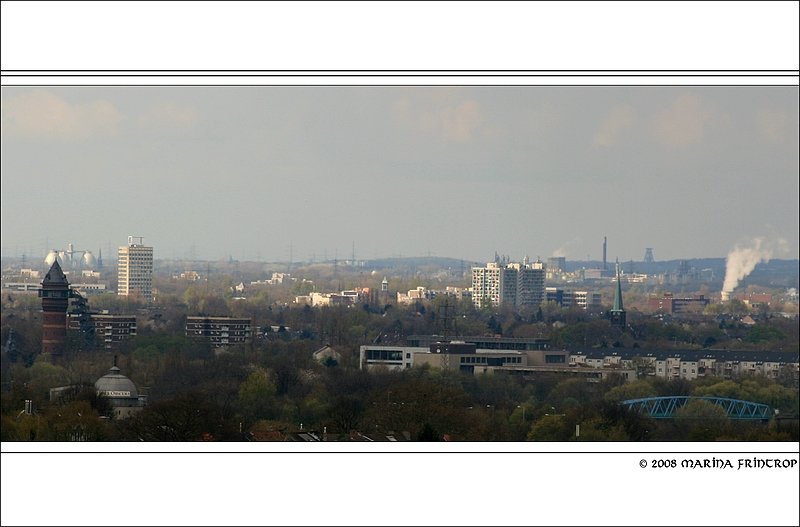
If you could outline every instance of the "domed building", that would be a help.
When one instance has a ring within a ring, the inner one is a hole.
[[[95,387],[98,396],[107,399],[113,409],[113,419],[124,419],[141,410],[146,404],[146,395],[140,395],[136,386],[130,379],[120,373],[121,370],[115,365],[109,369],[108,373],[98,379],[95,383]]]

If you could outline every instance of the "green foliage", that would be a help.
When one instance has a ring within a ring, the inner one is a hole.
[[[569,378],[558,383],[552,390],[547,398],[547,402],[551,404],[563,404],[565,400],[572,400],[579,404],[587,402],[593,395],[593,387],[582,378]]]
[[[611,423],[599,417],[595,417],[585,421],[580,424],[578,440],[583,441],[627,441],[629,438],[622,424]]]
[[[755,343],[775,341],[785,339],[786,335],[776,328],[770,326],[756,325],[750,329],[744,339],[746,342]]]
[[[620,385],[610,389],[604,396],[604,400],[617,403],[625,400],[649,397],[653,397],[658,394],[652,383],[646,380],[637,380],[632,382]]]
[[[46,357],[40,356],[29,370],[30,380],[29,386],[32,394],[35,398],[45,399],[49,397],[49,389],[55,387],[63,386],[69,384],[71,380],[70,374],[64,367],[51,364]]]
[[[786,414],[793,415],[797,413],[798,401],[798,390],[779,385],[762,376],[753,376],[738,381],[730,380],[723,380],[711,385],[698,387],[693,391],[693,395],[702,396],[712,396],[732,398],[766,404]]]
[[[723,408],[709,401],[694,399],[688,402],[675,412],[675,421],[678,428],[683,432],[683,436],[689,441],[712,441],[728,433],[731,428],[731,422]]]
[[[571,427],[564,416],[556,415],[546,415],[535,421],[527,437],[528,441],[567,441],[571,439],[574,434],[574,428]]]
[[[109,423],[99,417],[106,411],[90,397],[50,404],[48,388],[94,379],[108,371],[110,356],[77,354],[67,367],[55,366],[39,356],[41,322],[34,313],[3,310],[3,336],[7,338],[10,319],[23,347],[32,349],[27,363],[22,356],[3,357],[2,438],[8,440],[90,437],[100,440],[241,440],[248,430],[279,423],[281,434],[304,429],[347,437],[352,429],[368,434],[403,433],[414,439],[448,436],[457,440],[488,441],[530,440],[574,441],[576,423],[581,426],[580,441],[707,440],[726,438],[754,440],[797,440],[798,433],[785,423],[781,429],[757,423],[701,426],[703,414],[714,422],[715,415],[697,408],[673,422],[658,422],[632,414],[618,404],[621,400],[659,395],[713,395],[762,402],[780,410],[780,416],[797,416],[799,403],[793,370],[779,371],[777,383],[765,377],[744,377],[726,380],[707,377],[693,381],[646,376],[629,384],[615,379],[594,383],[553,373],[537,373],[534,382],[500,372],[476,376],[421,367],[405,371],[363,371],[358,368],[358,346],[379,339],[382,344],[404,345],[407,335],[441,332],[443,298],[417,306],[379,305],[315,308],[282,306],[274,301],[289,298],[293,285],[266,287],[236,302],[219,294],[226,281],[220,279],[209,284],[169,285],[170,293],[160,296],[165,323],[143,323],[138,335],[119,351],[119,367],[140,387],[148,387],[150,405],[129,421]],[[517,337],[550,337],[552,348],[594,346],[653,347],[724,346],[749,349],[794,349],[799,334],[796,321],[772,318],[748,329],[729,317],[723,329],[712,321],[677,323],[640,319],[632,323],[635,330],[622,332],[580,310],[564,310],[552,304],[519,313],[506,308],[475,309],[469,301],[452,304],[458,334],[500,333]],[[206,310],[252,317],[256,326],[284,326],[292,329],[244,345],[218,350],[182,335],[186,314]],[[313,360],[312,353],[327,343],[334,346],[342,359],[321,364]],[[123,312],[135,305],[112,296],[98,301]],[[33,399],[38,410],[34,416],[20,415],[25,399]],[[327,280],[339,289],[332,275]]]
[[[248,376],[246,380],[240,384],[238,391],[238,400],[240,407],[240,411],[251,421],[268,417],[271,415],[270,411],[277,391],[274,383],[270,380],[268,372],[263,369],[259,368]]]
[[[163,353],[155,344],[151,344],[143,347],[137,347],[132,354],[132,357],[136,360],[143,363],[148,363],[157,360]]]

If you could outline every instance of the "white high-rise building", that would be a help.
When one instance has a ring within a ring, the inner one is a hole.
[[[516,306],[539,306],[545,301],[545,266],[538,258],[537,261],[532,263],[523,265],[518,269],[517,280],[517,291]]]
[[[117,294],[123,296],[137,294],[148,300],[152,300],[153,248],[144,246],[142,237],[128,236],[128,245],[120,247],[118,251],[118,283]]]
[[[518,306],[539,306],[545,299],[545,265],[538,260],[533,263],[509,263],[504,266],[496,262],[490,262],[484,267],[472,267],[472,296],[474,305],[479,308],[490,305],[497,306],[501,304],[508,304]]]

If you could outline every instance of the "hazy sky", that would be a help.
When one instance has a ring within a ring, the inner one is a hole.
[[[2,87],[2,255],[44,256],[47,248],[64,249],[70,241],[78,250],[104,251],[125,244],[128,235],[142,236],[158,258],[287,260],[291,253],[294,260],[350,258],[354,244],[357,258],[436,255],[488,262],[496,252],[516,258],[561,255],[573,260],[602,259],[603,236],[608,236],[608,260],[641,260],[650,246],[657,260],[725,256],[731,249],[759,237],[781,249],[773,257],[798,258],[798,87],[598,87],[590,86],[400,87],[378,86],[324,87]]]

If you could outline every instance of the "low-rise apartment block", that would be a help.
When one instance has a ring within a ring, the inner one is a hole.
[[[252,334],[252,320],[248,318],[220,317],[192,316],[188,316],[186,322],[186,336],[210,341],[216,347],[248,342],[251,338]]]
[[[88,321],[90,325],[94,330],[98,344],[107,350],[111,350],[117,347],[123,342],[137,335],[137,320],[135,315],[117,315],[105,313],[90,313],[86,314],[74,313],[68,313],[68,329],[74,331],[85,330],[85,322],[82,328],[81,321],[82,317],[88,317]]]

